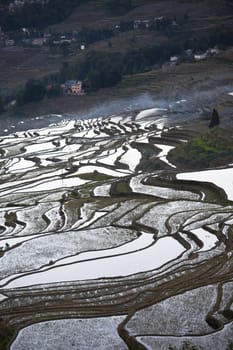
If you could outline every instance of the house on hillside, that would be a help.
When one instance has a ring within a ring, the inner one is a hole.
[[[207,50],[207,54],[210,56],[213,56],[219,54],[220,52],[219,48],[216,46],[214,48],[210,48]]]
[[[84,91],[82,86],[82,82],[80,81],[72,80],[68,80],[70,81],[64,82],[66,83],[62,85],[63,90],[65,95],[70,95],[77,96],[84,95]]]
[[[178,56],[171,56],[170,59],[170,63],[171,65],[175,65],[178,64],[179,58]]]
[[[55,45],[60,45],[64,43],[71,44],[72,42],[76,42],[77,41],[76,38],[75,39],[71,33],[67,33],[69,34],[55,34],[52,39],[52,43]]]
[[[61,35],[60,37],[60,41],[61,45],[63,43],[71,44],[73,40],[73,38],[72,34],[63,34],[65,35]]]

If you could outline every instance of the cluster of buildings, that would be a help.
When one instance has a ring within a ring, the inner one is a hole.
[[[0,47],[9,47],[18,45],[28,47],[38,47],[54,45],[55,46],[61,45],[65,43],[70,44],[78,42],[78,36],[76,32],[72,33],[61,34],[57,33],[51,33],[47,32],[43,33],[35,31],[30,31],[29,29],[23,28],[20,32],[12,33],[4,33],[0,28]],[[80,43],[80,50],[85,50],[86,46],[85,43]]]
[[[70,44],[79,42],[80,38],[79,36],[79,32],[75,30],[69,33],[65,33],[39,32],[35,30],[31,29],[23,28],[19,31],[12,33],[4,33],[0,28],[0,46],[4,46],[8,47],[11,46],[20,45],[34,47],[38,47],[54,45],[61,45],[65,43]],[[170,19],[166,17],[160,16],[162,17],[155,17],[152,19],[137,19],[129,21],[124,21],[117,24],[112,28],[113,34],[119,31],[125,31],[141,29],[148,29],[154,27],[158,29],[165,28],[168,26],[172,26],[174,27],[178,26],[175,20]],[[33,3],[37,2],[42,3],[46,3],[50,0],[14,0],[9,5],[12,10],[24,5],[26,3]],[[85,43],[80,43],[80,49],[83,50],[85,49]]]
[[[171,27],[175,28],[179,26],[175,18],[171,18],[163,16],[158,16],[151,19],[137,19],[130,21],[125,21],[115,25],[115,29],[119,31],[131,30],[138,29],[155,29],[159,30],[164,29]]]
[[[151,19],[137,19],[129,21],[123,21],[115,25],[115,30],[118,31],[136,30],[139,29],[155,29],[160,30],[165,29],[169,27],[174,29],[178,27],[179,25],[174,17],[174,19],[162,16],[158,16]]]
[[[170,26],[177,27],[178,25],[177,21],[175,19],[171,19],[167,17],[161,16],[157,17],[153,17],[155,18],[151,19],[152,20],[146,19],[147,20],[143,19],[135,20],[133,22],[133,29],[147,28],[151,28],[154,27],[158,29],[163,27]]]
[[[218,47],[216,46],[213,48],[208,48],[206,51],[202,52],[195,52],[191,49],[186,49],[182,55],[172,56],[170,57],[170,61],[165,64],[166,65],[174,65],[178,64],[183,61],[199,61],[204,60],[208,58],[212,57],[220,53],[220,51]]]
[[[72,80],[68,80],[70,81],[66,81],[63,85],[62,83],[61,88],[64,94],[67,95],[75,95],[77,96],[84,95],[84,91],[82,86],[82,82],[80,81]]]

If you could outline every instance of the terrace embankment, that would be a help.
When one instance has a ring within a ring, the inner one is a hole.
[[[226,326],[231,320],[231,296],[228,291],[232,278],[232,227],[233,223],[232,190],[223,180],[232,173],[232,165],[228,164],[213,173],[213,169],[194,173],[183,173],[183,167],[168,158],[173,149],[190,143],[196,131],[185,122],[175,126],[171,125],[169,117],[174,109],[181,114],[188,107],[189,101],[179,101],[172,106],[157,108],[105,118],[68,121],[42,129],[19,132],[1,138],[0,235],[1,256],[0,305],[2,321],[7,329],[21,330],[12,345],[14,350],[26,347],[28,336],[24,337],[25,332],[36,332],[37,324],[44,339],[44,321],[66,319],[85,320],[99,320],[96,331],[101,339],[103,332],[101,319],[118,317],[119,333],[129,348],[142,349],[147,341],[157,341],[164,332],[153,327],[160,307],[169,309],[191,296],[198,295],[202,316],[191,325],[190,314],[195,313],[195,297],[190,299],[189,313],[175,313],[183,322],[174,321],[169,323],[166,334],[183,337],[190,335],[203,337]],[[117,341],[116,334],[109,328],[108,343]],[[46,335],[48,350],[54,342],[52,332]],[[141,318],[152,324],[146,333]],[[64,348],[69,346],[70,337],[64,337]],[[198,127],[196,137],[202,137],[203,132]],[[204,182],[198,180],[199,174],[207,178]],[[78,336],[73,338],[74,344],[81,342]],[[232,338],[222,340],[225,346]],[[213,304],[209,304],[210,294],[213,298]],[[177,318],[169,313],[167,317]]]

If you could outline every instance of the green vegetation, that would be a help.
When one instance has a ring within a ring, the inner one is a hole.
[[[46,91],[44,86],[42,82],[38,80],[30,79],[26,84],[22,93],[17,96],[17,101],[19,105],[26,103],[32,102],[36,102],[41,100],[44,98]]]
[[[121,180],[114,183],[113,184],[111,188],[111,194],[114,195],[122,196],[127,195],[132,193],[132,191],[130,187],[128,182],[125,180]]]
[[[65,64],[58,75],[51,78],[61,82],[70,79],[77,78],[84,81],[87,91],[94,91],[103,88],[116,85],[121,80],[123,76],[139,73],[151,70],[154,64],[160,64],[169,59],[170,56],[182,52],[182,48],[179,44],[167,41],[163,43],[157,44],[138,49],[133,49],[124,53],[120,52],[102,52],[93,50],[87,53],[81,62],[70,64]]]
[[[1,95],[0,98],[0,114],[4,112],[4,105]]]
[[[82,80],[84,84],[84,88],[86,92],[92,92],[104,88],[113,86],[120,82],[125,75],[130,75],[151,70],[151,69],[154,64],[163,62],[169,59],[170,56],[181,51],[179,45],[174,45],[174,43],[168,41],[163,44],[137,49],[130,50],[126,53],[116,52],[105,52],[93,50],[89,52],[80,60],[71,64],[65,62],[60,70],[57,74],[53,74],[42,79],[29,79],[22,90],[18,92],[16,97],[18,107],[27,103],[41,101],[46,95],[48,98],[59,96],[60,92],[59,84],[63,83],[67,80],[74,79]],[[47,83],[52,85],[52,90],[46,91]],[[3,113],[4,104],[2,101],[2,111]]]
[[[17,217],[17,216],[15,212],[8,212],[10,213],[5,213],[5,217],[4,215],[5,220],[5,224],[6,226],[10,226],[14,227],[16,225]]]
[[[219,125],[220,123],[218,111],[214,108],[213,111],[211,119],[209,126],[209,128],[212,128]]]
[[[173,162],[178,164],[186,168],[205,168],[215,166],[219,166],[224,165],[232,161],[233,155],[233,147],[232,130],[230,129],[214,128],[206,132],[203,136],[194,138],[185,145],[181,145],[176,148],[169,153],[169,159]]]
[[[93,51],[87,55],[86,59],[83,63],[84,70],[86,71],[86,83],[90,90],[96,90],[100,88],[103,88],[115,85],[117,83],[121,80],[122,76],[122,56],[119,54],[115,54],[111,53],[107,54],[100,52]],[[83,71],[78,74],[82,75]]]
[[[229,321],[233,320],[233,311],[229,309],[224,309],[222,313],[224,317],[228,319]],[[232,231],[232,228],[231,229]]]
[[[137,166],[137,171],[142,171],[151,172],[159,170],[164,166],[161,165],[161,161],[157,158],[157,156],[160,151],[152,144],[148,144],[132,143],[132,147],[133,146],[140,151],[139,152],[142,154],[142,159],[141,157],[140,162]]]
[[[216,330],[217,330],[221,329],[222,325],[222,322],[213,316],[211,315],[207,315],[206,320],[206,321],[209,325],[211,327]]]
[[[230,341],[226,349],[227,350],[233,350],[233,342],[231,341]]]
[[[94,173],[89,173],[81,174],[80,173],[79,178],[84,180],[99,181],[104,181],[112,179],[114,177],[104,174],[100,173],[97,171],[92,172]]]
[[[14,329],[11,328],[7,325],[5,323],[3,320],[3,319],[0,318],[0,349],[3,350],[7,350],[8,348],[9,343],[12,339],[14,335]]]
[[[89,45],[98,41],[105,40],[110,38],[113,37],[113,30],[108,28],[94,28],[96,29],[90,28],[83,28],[83,29],[79,31],[78,36],[80,42],[83,42]]]

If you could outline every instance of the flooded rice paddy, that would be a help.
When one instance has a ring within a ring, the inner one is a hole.
[[[0,250],[0,315],[5,324],[15,330],[16,337],[11,346],[11,350],[34,349],[37,343],[42,350],[67,349],[167,349],[171,346],[180,347],[187,341],[207,349],[213,348],[213,341],[219,350],[233,340],[232,326],[233,312],[232,288],[233,284],[233,166],[190,173],[181,171],[176,165],[169,162],[169,152],[178,145],[188,140],[190,134],[184,127],[167,125],[166,108],[152,108],[133,115],[122,115],[84,120],[73,120],[44,128],[17,132],[0,138]]]

